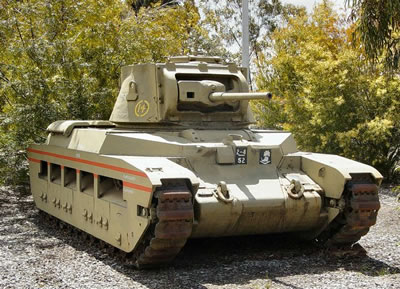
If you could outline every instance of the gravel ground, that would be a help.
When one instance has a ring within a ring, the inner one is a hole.
[[[343,256],[316,248],[311,243],[301,242],[289,235],[256,236],[233,238],[190,240],[174,263],[163,269],[140,271],[124,264],[119,258],[96,245],[92,245],[74,235],[47,223],[39,215],[29,194],[12,192],[6,188],[0,188],[0,288],[293,288],[400,288],[400,204],[389,188],[381,189],[380,195],[382,207],[378,215],[378,222],[360,242],[368,255],[355,257]]]

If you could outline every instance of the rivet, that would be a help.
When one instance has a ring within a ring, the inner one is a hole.
[[[100,226],[101,228],[102,226],[102,217],[100,216],[96,222],[96,224]]]
[[[103,224],[104,227],[107,231],[108,229],[108,220],[106,219],[104,219],[102,224]]]
[[[121,245],[122,241],[122,237],[120,233],[118,233],[116,238],[115,238],[118,244]]]

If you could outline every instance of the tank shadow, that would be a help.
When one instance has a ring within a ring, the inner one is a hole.
[[[280,277],[308,274],[319,274],[339,270],[353,271],[370,276],[378,276],[382,274],[393,274],[400,273],[400,268],[394,267],[366,255],[357,257],[340,257],[334,256],[323,249],[315,246],[310,242],[301,241],[290,234],[278,234],[274,235],[197,239],[189,240],[174,262],[162,268],[154,269],[138,270],[131,265],[127,265],[114,253],[109,253],[107,249],[103,249],[98,245],[92,244],[88,246],[87,242],[58,228],[50,227],[37,215],[31,220],[44,232],[50,237],[56,237],[59,241],[52,244],[64,243],[79,251],[83,251],[132,280],[150,288],[206,288],[205,284],[221,285],[234,284],[239,287],[249,285],[251,281],[258,279],[277,283],[289,288],[298,289],[302,288],[280,281]]]

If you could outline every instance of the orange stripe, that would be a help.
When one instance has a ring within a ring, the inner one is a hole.
[[[131,183],[123,181],[123,186],[129,187],[135,189],[144,191],[148,192],[152,192],[152,188],[147,187]]]
[[[98,174],[93,174],[94,178],[98,178]]]
[[[102,163],[77,158],[73,157],[66,156],[54,153],[41,151],[34,149],[30,149],[29,147],[28,151],[34,153],[36,153],[49,156],[68,160],[82,163],[99,167],[109,169],[116,171],[130,174],[143,177],[148,177],[145,173],[138,171],[133,170],[119,167]]]
[[[33,162],[40,163],[40,160],[33,158],[28,158],[29,161]]]
[[[91,165],[112,170],[116,171],[130,174],[147,178],[147,175],[145,173],[129,169],[127,169],[115,166],[102,163],[95,162],[87,160],[62,155],[54,153],[41,151],[39,150],[28,148],[28,151],[33,153],[37,153],[43,155],[64,159],[72,161]],[[128,187],[147,192],[152,192],[152,188],[151,187],[147,187],[140,185],[127,182],[124,181],[123,184]],[[76,169],[77,173],[81,173],[79,169]],[[40,162],[40,160],[32,159],[33,160]],[[97,174],[94,174],[95,177],[97,177]],[[49,161],[48,164],[50,164]]]

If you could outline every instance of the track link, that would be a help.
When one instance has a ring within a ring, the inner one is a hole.
[[[147,244],[140,249],[136,250],[135,254],[136,258],[135,262],[135,266],[139,268],[158,266],[172,261],[184,246],[192,231],[194,213],[193,211],[192,196],[189,191],[169,190],[165,190],[157,193],[156,198],[159,200],[156,208],[157,216],[157,222],[151,227],[147,237]]]
[[[347,183],[345,191],[345,197],[346,205],[343,212],[336,218],[328,228],[329,236],[325,244],[329,246],[334,245],[338,246],[345,245],[351,245],[360,240],[360,238],[368,233],[370,227],[376,223],[377,214],[380,207],[380,204],[378,194],[378,187],[374,182],[372,178],[369,174],[354,174],[351,181]]]

